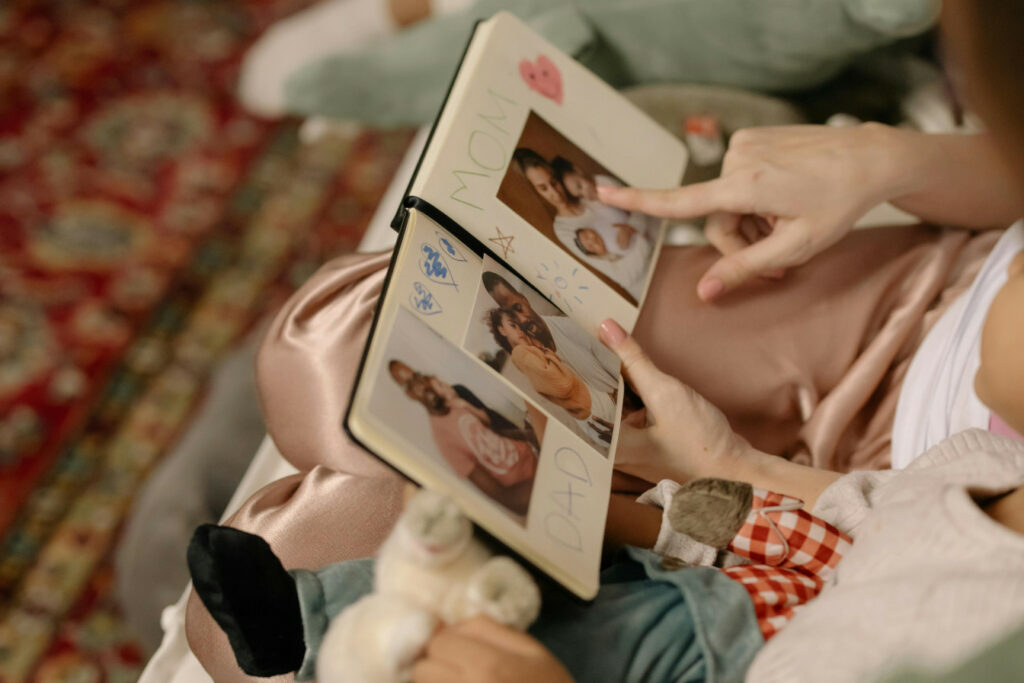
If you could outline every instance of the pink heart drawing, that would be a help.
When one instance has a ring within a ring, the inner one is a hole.
[[[561,76],[557,66],[546,56],[540,55],[533,64],[525,59],[520,61],[519,66],[520,75],[529,87],[542,95],[551,99],[558,104],[562,104],[563,93]]]

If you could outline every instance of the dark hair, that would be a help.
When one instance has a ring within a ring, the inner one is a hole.
[[[397,359],[391,359],[388,364],[388,370],[393,380],[394,378],[397,383],[398,381],[395,375],[395,371],[397,366],[403,366],[408,368],[409,366],[405,363]]]
[[[502,350],[509,354],[513,351],[511,344],[505,336],[499,330],[503,317],[509,315],[508,312],[501,308],[489,309],[485,315],[485,321],[489,329],[494,340]]]
[[[486,291],[493,296],[493,292],[499,285],[503,285],[508,289],[514,292],[516,291],[509,282],[500,275],[492,271],[484,271],[481,276],[482,281]]]
[[[997,143],[998,152],[1013,171],[1018,182],[1024,181],[1024,126],[1019,115],[1024,105],[1024,86],[1019,75],[1024,51],[1021,36],[1024,31],[1024,3],[1020,0],[959,0],[943,3],[943,31],[951,40],[952,52],[965,68],[965,76],[972,80],[974,100],[970,104],[979,115]]]
[[[584,175],[582,171],[574,166],[572,162],[561,156],[557,156],[551,160],[549,167],[554,179],[560,184],[563,190],[567,201],[571,204],[575,206],[579,204],[582,198],[575,195],[566,188],[564,181],[564,177],[569,174],[575,173],[580,175]]]
[[[573,173],[581,173],[573,164],[571,161],[561,156],[557,156],[551,160],[550,165],[551,170],[554,175],[560,182],[565,175]]]
[[[513,155],[513,159],[521,172],[525,174],[530,168],[543,168],[554,174],[550,163],[539,154],[530,148],[521,147],[516,149]]]

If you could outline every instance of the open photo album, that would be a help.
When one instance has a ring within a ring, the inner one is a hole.
[[[684,145],[580,64],[558,51],[510,13],[500,13],[477,26],[393,225],[401,231],[343,426],[353,439],[418,483],[450,495],[476,523],[515,552],[583,599],[596,595],[603,533],[624,393],[619,361],[598,339],[599,322],[611,316],[630,331],[636,320],[666,231],[662,220],[600,204],[596,197],[597,184],[677,187],[686,167]]]

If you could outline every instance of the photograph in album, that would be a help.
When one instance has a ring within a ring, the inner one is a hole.
[[[557,244],[576,261],[602,278],[635,305],[641,297],[653,259],[658,222],[646,214],[626,211],[603,204],[597,198],[596,185],[624,186],[621,181],[536,113],[531,111],[518,141],[511,163],[499,188],[498,198],[521,217]]]

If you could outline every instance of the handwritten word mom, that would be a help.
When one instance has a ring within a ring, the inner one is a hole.
[[[504,171],[510,158],[510,146],[513,141],[504,125],[508,116],[506,112],[506,105],[518,106],[516,102],[488,88],[490,106],[488,111],[477,112],[476,118],[482,122],[469,133],[466,143],[466,153],[465,168],[451,171],[457,186],[450,194],[450,198],[476,210],[483,210],[481,206],[473,202],[471,183],[480,183],[482,179],[488,179],[495,173]]]

